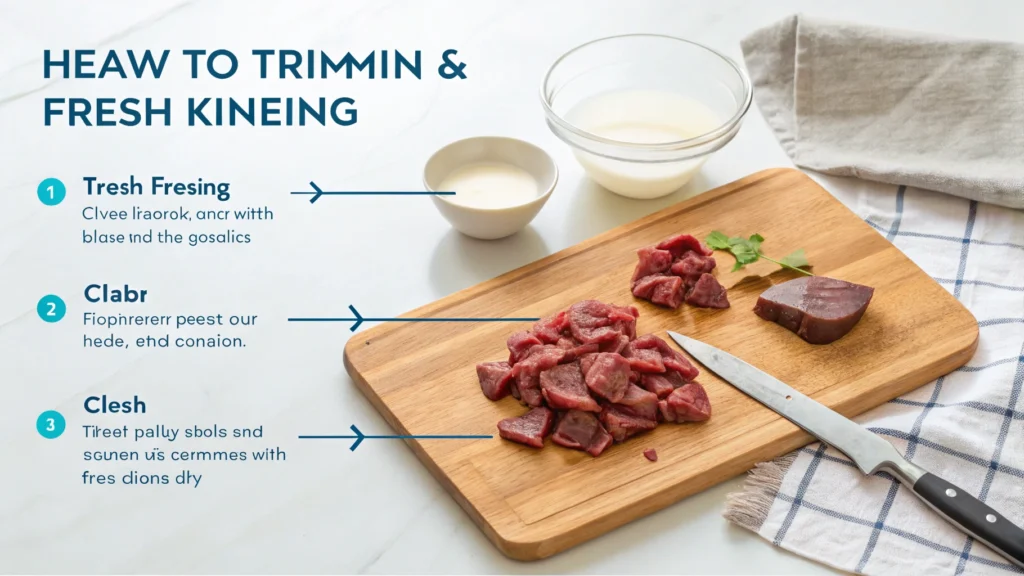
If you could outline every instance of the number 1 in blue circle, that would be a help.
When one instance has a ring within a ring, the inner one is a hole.
[[[48,206],[54,206],[61,203],[65,199],[66,193],[65,185],[59,180],[55,178],[47,178],[40,183],[37,188],[37,196],[42,203]]]
[[[66,422],[62,414],[56,411],[49,410],[41,413],[37,420],[36,425],[38,433],[45,438],[50,439],[54,439],[60,436],[64,431],[66,427]]]

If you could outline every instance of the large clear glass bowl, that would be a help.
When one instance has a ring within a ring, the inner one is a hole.
[[[548,125],[555,135],[571,146],[578,161],[593,180],[611,191],[631,198],[654,198],[674,192],[692,178],[710,154],[725,146],[736,134],[752,100],[752,87],[746,72],[735,61],[712,49],[691,41],[663,35],[631,34],[594,40],[569,51],[554,62],[544,78],[540,93]]]

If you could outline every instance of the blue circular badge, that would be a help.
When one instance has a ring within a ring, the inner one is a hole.
[[[55,178],[47,178],[38,185],[37,194],[40,201],[47,206],[54,206],[61,203],[65,199],[66,193],[66,189],[63,183],[59,180]]]
[[[66,306],[64,302],[60,297],[51,294],[40,299],[37,305],[37,313],[41,319],[47,322],[52,323],[60,321],[66,315]]]
[[[62,435],[66,427],[66,422],[62,414],[56,411],[50,410],[44,412],[38,417],[36,425],[38,433],[45,438],[50,439],[54,439]]]

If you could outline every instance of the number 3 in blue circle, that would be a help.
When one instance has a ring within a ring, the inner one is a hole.
[[[48,439],[54,439],[60,436],[65,431],[66,423],[64,417],[57,411],[50,410],[44,412],[38,417],[36,425],[39,434]]]
[[[37,313],[42,320],[52,323],[60,321],[66,313],[66,306],[63,300],[59,297],[55,295],[48,295],[40,299],[37,305]]]

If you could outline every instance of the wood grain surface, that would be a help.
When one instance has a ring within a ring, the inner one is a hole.
[[[410,312],[407,317],[543,317],[588,298],[639,307],[638,333],[678,331],[733,353],[846,416],[856,415],[924,384],[966,363],[977,347],[978,327],[973,315],[898,250],[804,174],[787,168],[760,172],[665,209],[533,263]],[[703,424],[665,425],[613,447],[597,458],[550,443],[540,451],[498,439],[495,422],[526,411],[512,397],[493,403],[481,394],[475,372],[476,362],[506,359],[505,339],[512,331],[530,328],[530,323],[388,323],[355,334],[345,347],[345,364],[353,379],[398,434],[495,434],[494,439],[407,441],[416,454],[502,552],[519,560],[544,558],[639,518],[812,441],[807,434],[698,366],[713,407],[713,419]],[[733,274],[731,255],[717,252],[719,280],[729,289],[730,310],[712,310],[689,307],[670,311],[633,298],[628,287],[638,248],[683,231],[703,239],[714,228],[732,235],[763,234],[766,254],[781,256],[804,247],[816,273],[876,287],[874,298],[862,320],[847,336],[830,345],[812,346],[778,325],[757,318],[751,310],[761,291],[796,275],[764,260]],[[641,455],[645,448],[656,448],[660,459],[652,464]]]

